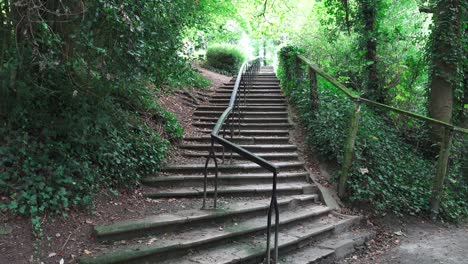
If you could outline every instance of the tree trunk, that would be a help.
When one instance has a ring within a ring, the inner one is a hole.
[[[379,1],[371,0],[361,0],[360,3],[361,16],[364,28],[362,33],[363,41],[363,46],[365,49],[365,58],[366,62],[365,69],[365,85],[366,93],[370,99],[374,100],[381,103],[386,103],[386,95],[382,88],[383,87],[379,79],[378,71],[377,64],[378,66],[377,45],[377,7]]]
[[[461,42],[460,27],[460,4],[458,0],[438,0],[433,15],[434,27],[432,34],[432,41],[431,52],[432,59],[430,76],[428,110],[430,117],[446,122],[451,123],[452,121],[454,98],[454,92],[459,79],[458,71],[459,67]],[[442,138],[443,130],[439,125],[432,128],[432,137],[435,142],[440,142]]]

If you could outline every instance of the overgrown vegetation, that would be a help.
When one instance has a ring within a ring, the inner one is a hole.
[[[207,7],[199,2],[183,1],[162,2],[158,1],[93,1],[84,3],[73,1],[16,1],[2,0],[0,4],[0,82],[0,196],[4,197],[1,202],[0,209],[31,217],[35,230],[40,233],[40,216],[45,213],[65,214],[70,207],[85,207],[92,203],[92,196],[102,188],[134,187],[142,175],[152,174],[157,171],[172,141],[183,136],[182,128],[174,116],[155,102],[156,94],[167,85],[175,87],[192,86],[205,87],[210,84],[191,68],[187,61],[182,60],[178,53],[183,45],[182,38],[185,27],[198,25],[206,18],[205,12]]]
[[[246,58],[245,54],[235,46],[224,44],[219,44],[208,47],[206,54],[206,66],[215,70],[219,72],[228,74],[229,75],[235,75],[238,71],[242,64]]]
[[[216,1],[208,0],[186,1],[76,1],[0,0],[0,194],[3,198],[0,207],[15,214],[31,216],[38,231],[40,215],[47,212],[64,213],[68,207],[90,205],[93,193],[102,188],[131,187],[144,175],[157,171],[171,142],[181,137],[182,130],[175,117],[156,104],[154,98],[166,87],[206,87],[210,84],[189,66],[188,58],[195,56],[214,43],[228,43],[241,46],[248,56],[264,55],[274,64],[274,50],[284,44],[293,44],[302,48],[305,55],[355,91],[389,104],[423,114],[428,114],[429,84],[438,74],[451,83],[454,96],[442,85],[435,83],[445,97],[433,96],[441,106],[453,99],[453,122],[459,125],[466,123],[466,73],[466,39],[460,35],[467,23],[467,3],[447,0],[411,1],[384,0],[374,1],[364,0]],[[377,210],[416,214],[426,212],[430,180],[433,170],[434,151],[426,149],[431,143],[425,125],[399,116],[381,116],[364,107],[351,182],[354,200],[369,200]],[[283,78],[297,71],[288,72],[284,57],[279,73],[285,86],[308,128],[313,132],[310,139],[324,157],[340,160],[349,104],[327,83],[320,81],[322,104],[317,113],[310,113],[306,82],[289,83]],[[459,219],[467,215],[467,182],[461,163],[464,138],[455,138],[442,215],[447,219]],[[224,73],[235,74],[245,57],[238,49],[231,46],[220,45],[209,47],[206,56],[208,66]],[[285,56],[299,50],[292,48]]]
[[[426,125],[414,120],[406,120],[404,129],[400,123],[391,122],[394,117],[385,115],[363,106],[356,145],[355,154],[349,179],[349,186],[351,193],[350,200],[369,203],[378,213],[392,212],[398,215],[407,214],[428,214],[430,210],[429,205],[434,173],[434,165],[435,157],[425,149],[424,143],[427,137]],[[349,115],[353,103],[331,84],[325,80],[319,78],[319,88],[320,108],[315,112],[311,111],[308,78],[302,78],[306,74],[304,65],[298,68],[295,54],[304,53],[302,49],[290,45],[282,48],[279,54],[280,62],[278,69],[278,74],[283,88],[298,111],[302,123],[308,130],[308,141],[322,157],[342,163],[343,159],[344,142],[347,136]],[[454,221],[463,219],[468,216],[468,180],[463,176],[461,166],[462,160],[461,153],[463,138],[459,137],[454,140],[449,175],[442,205],[441,216],[445,219]]]

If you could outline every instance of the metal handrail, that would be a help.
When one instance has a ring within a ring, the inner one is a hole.
[[[240,103],[246,104],[247,89],[251,84],[253,87],[253,75],[259,70],[261,57],[256,58],[243,63],[238,73],[233,89],[228,106],[219,118],[211,133],[211,147],[205,163],[204,177],[203,210],[206,206],[207,190],[207,182],[208,166],[211,159],[213,159],[215,166],[215,172],[213,202],[213,207],[217,208],[218,174],[218,163],[214,146],[215,142],[223,147],[222,160],[224,162],[225,147],[230,151],[230,160],[232,163],[232,153],[235,152],[240,156],[255,163],[273,173],[272,192],[270,205],[268,210],[267,229],[267,241],[266,256],[267,264],[271,263],[270,256],[271,223],[272,211],[275,210],[275,228],[274,263],[278,262],[278,236],[279,214],[277,199],[277,182],[278,166],[266,160],[238,145],[226,139],[226,124],[230,130],[230,140],[234,135],[234,116],[236,109],[238,116],[238,136],[241,132],[241,112]],[[239,89],[242,85],[243,90],[244,100],[239,100]],[[218,135],[223,128],[223,136]]]

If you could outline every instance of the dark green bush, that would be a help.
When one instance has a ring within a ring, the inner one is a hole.
[[[385,117],[380,113],[363,105],[361,111],[361,118],[356,143],[355,156],[352,163],[348,184],[351,194],[350,199],[371,205],[374,210],[379,213],[392,212],[398,214],[429,214],[429,205],[434,173],[435,158],[422,150],[400,133],[401,128],[397,127],[391,122],[385,121]],[[299,78],[300,71],[305,76],[305,69],[297,66],[294,56],[302,50],[293,47],[285,47],[280,52],[280,64],[278,68],[278,75],[283,87],[298,111],[301,121],[308,130],[308,141],[321,156],[327,159],[337,161],[341,164],[343,159],[344,141],[347,135],[348,123],[352,102],[326,80],[319,78],[319,87],[320,107],[317,112],[311,112],[309,97],[309,82],[304,78]],[[460,220],[468,216],[468,182],[461,172],[461,139],[455,139],[452,152],[450,168],[442,204],[442,217],[449,220]],[[417,129],[416,134],[427,135],[424,124],[419,124],[412,129]]]
[[[153,174],[159,169],[172,140],[180,138],[183,134],[182,128],[174,116],[155,103],[155,94],[166,85],[179,86],[207,86],[208,82],[190,68],[189,64],[177,55],[183,41],[181,35],[184,28],[203,20],[202,6],[194,2],[180,1],[163,2],[157,1],[90,1],[78,6],[74,1],[48,1],[45,6],[29,0],[15,4],[15,12],[6,12],[7,5],[0,5],[1,13],[15,15],[9,18],[14,25],[0,32],[4,43],[1,47],[0,70],[0,197],[0,210],[8,210],[13,214],[31,217],[36,231],[40,231],[40,219],[42,214],[66,213],[66,208],[87,206],[92,202],[92,196],[104,188],[134,187],[142,176]]]
[[[206,65],[211,68],[229,74],[234,75],[238,73],[239,69],[246,58],[245,54],[235,46],[227,45],[213,45],[208,48],[206,54]]]

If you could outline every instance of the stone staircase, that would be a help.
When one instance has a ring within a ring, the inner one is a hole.
[[[265,262],[267,214],[271,196],[272,174],[255,164],[244,160],[234,153],[231,161],[227,152],[224,163],[219,162],[218,208],[202,210],[198,208],[182,210],[169,214],[161,214],[141,219],[95,227],[95,238],[108,246],[104,252],[81,258],[79,263],[142,263],[185,264],[202,263],[260,263]],[[242,126],[241,135],[231,141],[279,166],[277,191],[280,215],[279,254],[279,263],[331,263],[354,250],[355,246],[362,244],[370,237],[369,233],[355,229],[361,219],[357,217],[338,214],[321,201],[320,191],[313,182],[289,137],[290,127],[287,103],[271,67],[263,67],[255,77],[254,86],[248,92],[247,104],[242,107]],[[144,178],[143,183],[147,186],[145,197],[166,201],[170,199],[192,199],[194,204],[199,206],[203,192],[203,178],[204,164],[210,145],[210,133],[217,120],[228,104],[235,79],[219,88],[207,104],[199,106],[194,113],[193,123],[199,130],[200,136],[185,138],[179,148],[183,149],[184,164],[168,164],[159,176]],[[209,167],[208,182],[211,187],[214,177],[212,162]],[[212,188],[208,188],[208,198],[213,194]],[[125,244],[112,242],[126,240]],[[217,146],[218,156],[222,148]]]

